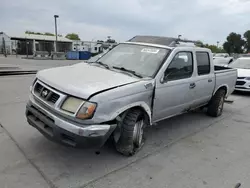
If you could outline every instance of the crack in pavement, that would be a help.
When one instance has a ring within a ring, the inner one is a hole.
[[[4,131],[14,143],[18,149],[23,155],[28,162],[29,163],[33,166],[33,169],[34,167],[37,171],[46,182],[50,188],[57,188],[50,179],[48,179],[41,169],[28,157],[24,151],[19,145],[17,142],[3,125],[0,122],[0,128],[1,126]]]

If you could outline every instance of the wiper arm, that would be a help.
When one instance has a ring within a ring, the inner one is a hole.
[[[110,68],[107,64],[103,63],[100,61],[95,61],[97,62],[92,62],[100,65],[101,65],[107,69],[111,69]]]
[[[112,68],[123,71],[128,72],[134,75],[135,76],[140,77],[138,78],[143,78],[143,76],[139,74],[132,70],[127,69],[123,67],[119,67],[113,66]]]

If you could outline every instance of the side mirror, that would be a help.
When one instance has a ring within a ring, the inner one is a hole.
[[[164,82],[165,78],[164,80],[165,76],[166,75],[163,75],[160,80],[160,82],[162,85],[165,81]]]

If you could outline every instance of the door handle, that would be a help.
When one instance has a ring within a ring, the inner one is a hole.
[[[208,82],[212,82],[212,79],[209,79]]]
[[[189,88],[192,89],[196,87],[196,84],[194,83],[190,83],[190,84]]]

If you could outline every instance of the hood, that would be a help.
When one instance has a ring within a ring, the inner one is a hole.
[[[250,69],[237,69],[238,77],[250,77]]]
[[[115,87],[124,85],[141,80],[121,73],[112,71],[102,68],[84,63],[80,63],[75,65],[49,69],[43,70],[38,72],[37,78],[46,84],[62,92],[81,98],[85,99],[89,98],[92,94]]]

